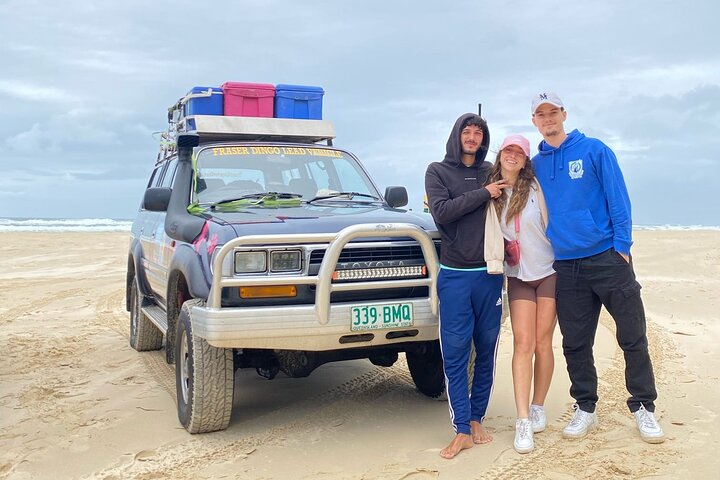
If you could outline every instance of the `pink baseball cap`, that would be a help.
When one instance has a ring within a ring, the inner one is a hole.
[[[510,145],[516,145],[520,147],[523,151],[527,157],[530,157],[530,147],[529,140],[523,136],[518,134],[514,134],[506,137],[503,142],[500,149],[501,151]]]

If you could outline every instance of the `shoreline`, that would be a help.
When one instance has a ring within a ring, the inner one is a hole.
[[[113,232],[130,232],[133,221],[132,217],[127,219],[105,217],[101,218],[73,218],[63,217],[51,218],[29,217],[0,217],[0,233],[80,233]],[[644,225],[636,224],[632,227],[634,232],[647,231],[720,231],[720,225],[690,225],[668,224]]]

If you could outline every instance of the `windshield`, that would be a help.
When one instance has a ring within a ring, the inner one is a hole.
[[[297,194],[300,199],[308,201],[320,196],[330,196],[341,201],[353,200],[351,196],[333,196],[340,192],[354,192],[360,195],[353,201],[369,201],[380,196],[356,160],[344,152],[328,148],[316,147],[238,145],[234,146],[208,147],[199,152],[196,162],[196,180],[192,199],[199,204],[209,204],[242,197],[251,194],[271,192]]]

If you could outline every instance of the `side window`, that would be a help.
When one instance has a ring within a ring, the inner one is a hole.
[[[161,173],[163,169],[164,165],[160,165],[156,166],[153,171],[149,180],[146,188],[150,188],[158,186],[159,183],[161,178]]]
[[[162,180],[159,186],[164,187],[172,187],[174,176],[177,169],[178,163],[177,159],[172,159],[169,163],[162,178]]]
[[[151,175],[146,188],[148,189],[160,186],[163,171],[168,163],[166,162],[156,165]],[[145,210],[144,201],[141,204],[141,210]]]

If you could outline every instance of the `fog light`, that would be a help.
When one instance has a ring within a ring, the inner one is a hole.
[[[297,293],[295,285],[279,285],[277,286],[257,286],[239,287],[240,298],[266,298],[289,297],[295,297]]]

